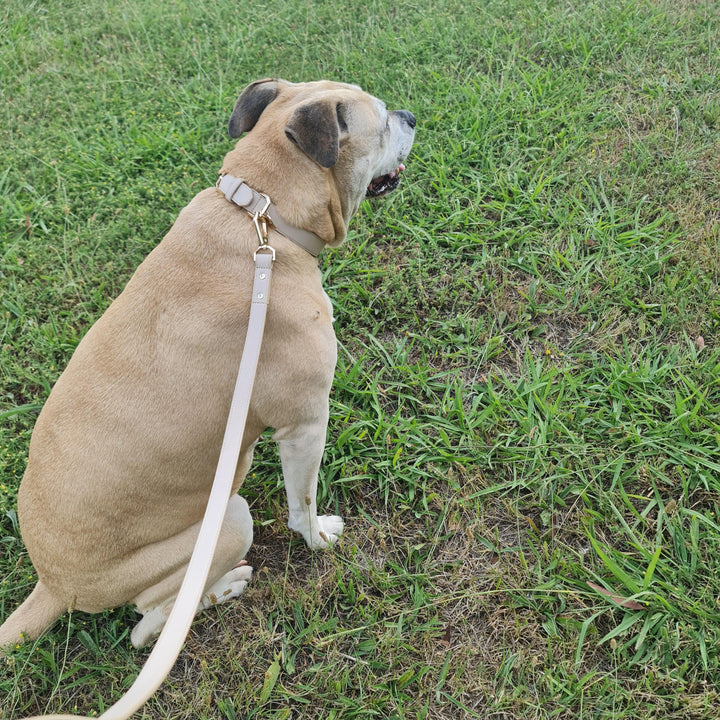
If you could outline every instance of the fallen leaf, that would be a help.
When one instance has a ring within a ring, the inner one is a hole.
[[[449,647],[452,634],[452,628],[448,625],[445,629],[443,635],[439,640],[440,644],[446,647]]]
[[[698,336],[695,341],[695,345],[698,351],[702,350],[705,346],[705,342],[703,337],[702,336]]]
[[[264,704],[270,697],[279,677],[281,669],[280,662],[281,654],[279,653],[269,667],[265,674],[264,683],[260,695],[260,703]]]
[[[590,581],[586,581],[588,586],[600,593],[608,597],[622,607],[635,610],[645,610],[646,606],[633,600],[617,595]]]

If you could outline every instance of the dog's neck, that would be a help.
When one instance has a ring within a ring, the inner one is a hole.
[[[314,233],[293,226],[286,222],[266,195],[261,194],[248,185],[244,181],[229,174],[223,174],[218,180],[216,187],[228,201],[243,209],[251,215],[264,211],[264,216],[268,218],[276,230],[293,242],[303,248],[313,256],[317,256],[325,246],[325,242]]]

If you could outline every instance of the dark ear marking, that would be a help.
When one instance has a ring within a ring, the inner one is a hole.
[[[347,123],[345,119],[345,108],[342,103],[338,103],[336,107],[336,116],[338,124],[339,131],[342,133],[347,133],[348,129]]]
[[[228,124],[229,137],[236,138],[249,131],[254,127],[264,110],[276,97],[278,93],[278,81],[274,79],[265,79],[253,83],[246,87],[237,99]]]
[[[286,136],[294,143],[309,157],[324,168],[334,167],[338,159],[339,151],[339,120],[335,105],[327,101],[321,101],[298,107],[293,113],[285,129]]]

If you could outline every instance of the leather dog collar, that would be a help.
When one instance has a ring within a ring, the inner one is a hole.
[[[244,181],[226,173],[219,178],[216,187],[228,201],[247,211],[251,215],[260,212],[268,204],[268,198],[247,185]],[[318,236],[311,232],[292,226],[284,220],[275,206],[271,202],[263,214],[272,222],[273,227],[281,234],[313,255],[317,257],[326,244]]]

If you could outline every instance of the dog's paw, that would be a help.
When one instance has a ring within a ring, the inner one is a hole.
[[[253,568],[245,563],[234,568],[224,575],[205,592],[202,598],[199,609],[205,609],[237,597],[243,593],[252,577]]]
[[[342,517],[326,515],[317,517],[317,529],[312,538],[308,543],[311,548],[316,549],[325,548],[335,544],[343,532],[344,526]]]
[[[144,613],[142,619],[136,624],[131,633],[131,643],[137,649],[144,647],[160,634],[165,624],[173,605],[173,601],[154,608],[148,612]]]

